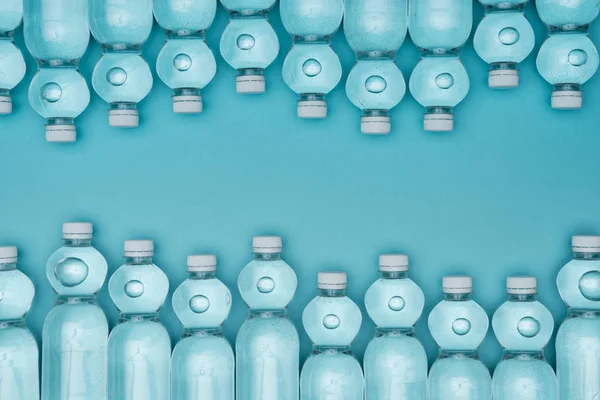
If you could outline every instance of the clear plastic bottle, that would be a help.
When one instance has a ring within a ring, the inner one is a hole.
[[[297,113],[299,118],[325,118],[327,114],[327,106],[326,95],[336,87],[342,77],[342,67],[338,57],[331,47],[331,40],[341,23],[344,11],[344,0],[280,0],[280,13],[284,27],[292,36],[294,45],[285,59],[282,72],[284,80],[289,87],[300,96],[297,106]]]
[[[149,67],[142,55],[142,46],[149,36],[153,25],[152,0],[95,0],[90,2],[90,21],[91,31],[94,37],[102,46],[103,54],[94,69],[92,77],[92,84],[96,92],[105,102],[109,103],[108,119],[110,127],[131,128],[139,126],[139,113],[136,105],[145,98],[152,88],[153,78]]]
[[[212,51],[205,42],[205,33],[212,23],[215,17],[217,6],[217,0],[194,0],[183,2],[176,0],[154,0],[154,14],[160,26],[166,30],[167,41],[159,54],[157,61],[157,73],[161,80],[173,90],[173,112],[183,114],[195,114],[203,112],[203,105],[201,91],[215,76],[217,67],[214,55]]]
[[[401,254],[380,255],[379,264],[380,278],[370,286],[365,295],[365,306],[369,315],[376,325],[376,335],[367,346],[364,358],[364,367],[366,387],[366,400],[426,400],[428,362],[424,347],[414,334],[414,326],[422,313],[425,302],[423,291],[408,277],[408,256]]]
[[[0,115],[12,114],[13,109],[10,91],[21,82],[25,75],[26,67],[23,55],[13,42],[13,31],[16,30],[21,23],[23,15],[23,0],[5,0],[0,3],[0,53],[2,56],[0,58]]]
[[[537,69],[540,74],[553,88],[551,99],[551,108],[565,110],[578,109],[582,107],[582,85],[592,77],[598,69],[600,61],[597,49],[589,37],[589,26],[598,15],[600,10],[600,0],[537,0],[536,4],[539,16],[549,29],[549,36],[540,48],[537,59]]]
[[[494,400],[556,400],[558,395],[556,375],[546,360],[543,351],[551,337],[554,327],[554,320],[549,310],[542,304],[536,300],[537,288],[537,281],[535,277],[508,277],[507,284],[508,301],[502,304],[494,314],[492,320],[493,329],[497,339],[504,349],[504,356],[494,371],[492,383]]]
[[[46,140],[50,142],[74,142],[76,138],[75,118],[83,112],[89,103],[90,94],[86,81],[78,70],[79,61],[87,49],[89,41],[88,2],[79,0],[24,0],[24,36],[28,50],[37,59],[39,70],[32,80],[29,90],[29,101],[34,110],[46,119]]]
[[[257,94],[264,93],[266,89],[264,71],[276,58],[279,52],[279,42],[276,34],[268,20],[269,9],[274,5],[275,0],[220,0],[230,15],[230,22],[223,33],[220,44],[220,50],[223,57],[230,66],[237,70],[236,83],[236,92],[244,94]]]
[[[559,327],[556,338],[556,364],[560,400],[598,399],[600,395],[600,236],[573,236],[572,243],[574,258],[561,269],[557,277],[557,284],[560,295],[568,308],[567,317]]]
[[[356,54],[357,62],[349,74],[346,84],[346,93],[351,102],[363,111],[361,119],[361,132],[367,134],[388,134],[391,129],[389,110],[399,104],[406,92],[406,84],[402,73],[395,63],[396,52],[403,44],[407,31],[407,0],[394,1],[384,0],[345,0],[344,32],[348,42]]]
[[[171,364],[171,400],[190,400],[194,399],[213,400],[233,400],[235,396],[234,365],[234,355],[230,343],[223,337],[221,325],[228,316],[231,306],[231,292],[216,276],[216,255],[194,255],[187,258],[189,276],[176,290],[173,295],[173,308],[184,329],[184,336],[176,345],[173,352]]]
[[[475,50],[484,61],[490,65],[488,77],[488,87],[496,89],[508,89],[518,87],[519,83],[519,72],[517,65],[525,59],[531,52],[535,44],[535,35],[532,27],[524,15],[524,11],[528,0],[478,0],[484,5],[485,15],[477,29],[473,41]]]
[[[478,348],[485,337],[488,329],[489,319],[482,307],[471,299],[472,287],[472,278],[468,276],[445,276],[443,280],[444,300],[437,304],[429,315],[428,323],[431,334],[440,348],[439,354],[430,371],[428,381],[428,400],[491,400],[492,396],[490,372],[484,364],[480,361]]]
[[[252,246],[255,257],[240,273],[238,279],[238,287],[242,297],[249,307],[249,316],[239,330],[236,340],[236,400],[299,400],[299,338],[296,328],[287,316],[287,306],[292,299],[297,287],[297,278],[292,268],[281,258],[282,242],[280,237],[273,236],[253,237]]]
[[[352,355],[351,344],[361,328],[362,316],[360,310],[356,304],[346,296],[347,277],[345,272],[319,272],[318,277],[318,283],[319,295],[312,300],[305,308],[302,317],[305,330],[313,342],[313,351],[311,355],[306,361],[302,369],[300,383],[302,400],[362,400],[364,396],[364,381],[362,369],[357,359]]]
[[[35,292],[33,284],[27,276],[17,269],[17,248],[13,246],[0,247],[0,399],[15,400],[39,400],[39,370],[38,361],[39,355],[37,342],[25,323],[25,316],[31,306]]]
[[[471,31],[473,19],[472,10],[472,0],[409,0],[409,22],[408,27],[412,40],[421,51],[421,59],[413,71],[409,83],[410,92],[413,96],[426,110],[424,117],[424,130],[435,132],[452,131],[454,126],[454,118],[452,109],[464,99],[469,91],[470,85],[468,74],[459,58],[459,51],[467,40]]]
[[[102,286],[107,275],[107,261],[91,244],[93,228],[91,223],[64,223],[63,228],[63,245],[51,255],[46,264],[46,275],[51,285],[57,294],[57,304],[46,317],[43,328],[42,343],[42,400],[107,400],[107,348],[108,326],[105,314],[96,302],[96,295]]]
[[[119,312],[119,323],[112,329],[108,342],[108,398],[123,400],[159,400],[170,399],[170,366],[171,346],[169,334],[159,320],[158,311],[165,301],[169,288],[168,278],[160,268],[153,264],[154,244],[149,240],[127,240],[124,245],[124,253],[126,261],[111,277],[109,283],[109,293]]]

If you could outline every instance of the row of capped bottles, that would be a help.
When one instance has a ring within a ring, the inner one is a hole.
[[[125,264],[116,270],[108,282],[109,294],[120,313],[118,324],[109,332],[106,316],[94,300],[107,275],[107,262],[91,243],[93,226],[89,223],[67,223],[63,225],[64,244],[49,257],[45,274],[57,294],[57,303],[47,316],[43,327],[41,396],[42,400],[140,400],[233,400],[361,399],[434,400],[491,399],[504,400],[571,400],[594,399],[600,389],[600,236],[573,236],[574,259],[561,269],[557,278],[559,292],[568,307],[568,315],[561,325],[556,336],[557,376],[544,357],[544,349],[553,334],[554,320],[548,309],[536,300],[537,286],[536,277],[516,276],[506,279],[507,299],[494,313],[491,326],[505,353],[492,375],[479,359],[478,348],[488,331],[488,314],[472,299],[473,283],[469,276],[445,276],[442,283],[444,299],[433,308],[428,318],[429,329],[439,348],[439,355],[429,371],[424,347],[413,332],[425,305],[423,292],[408,276],[408,256],[400,254],[381,255],[379,261],[380,278],[365,293],[365,307],[376,326],[375,336],[366,348],[363,367],[352,354],[352,343],[363,321],[359,307],[346,295],[347,277],[345,272],[319,272],[316,296],[303,310],[302,323],[313,344],[313,352],[299,371],[299,333],[286,314],[298,284],[294,271],[281,257],[281,237],[255,237],[252,244],[254,257],[238,275],[238,288],[250,311],[236,337],[235,352],[220,330],[231,309],[231,292],[216,276],[217,268],[215,255],[195,255],[187,257],[188,278],[173,292],[173,309],[184,329],[183,336],[172,351],[169,336],[157,315],[168,294],[169,282],[164,272],[153,263],[153,242],[146,240],[125,241]],[[0,397],[12,400],[38,400],[38,345],[23,320],[35,294],[32,282],[17,269],[17,248],[0,246],[0,367]]]
[[[88,0],[24,0],[7,0],[0,5],[0,76],[0,113],[12,112],[10,92],[24,77],[25,65],[22,54],[11,42],[11,33],[19,26],[24,9],[25,41],[30,52],[38,61],[39,71],[31,83],[29,97],[32,107],[46,119],[46,137],[49,141],[70,142],[76,139],[75,118],[84,111],[90,101],[90,93],[85,80],[76,68],[88,45],[90,32],[102,46],[103,53],[94,70],[91,83],[97,94],[109,104],[109,125],[117,127],[136,127],[139,123],[138,105],[149,93],[153,84],[152,72],[142,55],[142,46],[150,35],[154,18],[166,31],[167,40],[158,57],[156,69],[161,80],[173,90],[173,112],[178,113],[200,113],[203,107],[201,91],[215,76],[217,65],[212,51],[205,42],[205,32],[215,18],[217,0],[134,0],[130,1]],[[283,78],[288,86],[300,96],[297,104],[298,116],[304,118],[323,118],[327,116],[327,94],[337,86],[342,76],[342,66],[331,46],[331,39],[343,21],[345,36],[358,57],[346,83],[346,92],[351,102],[362,110],[361,131],[367,134],[388,134],[391,128],[389,111],[401,102],[406,92],[405,79],[395,63],[395,53],[401,47],[408,31],[422,56],[411,75],[408,87],[413,97],[425,108],[424,129],[428,131],[451,131],[454,125],[453,109],[466,97],[470,86],[469,77],[459,58],[459,52],[471,33],[473,21],[472,0],[281,0],[280,11],[283,24],[295,43],[284,61]],[[588,35],[588,28],[599,12],[600,0],[538,0],[536,4],[540,17],[549,28],[549,36],[540,49],[537,60],[538,71],[552,86],[551,105],[557,109],[576,109],[582,106],[582,85],[594,75],[599,65],[598,52]],[[239,93],[260,93],[265,91],[264,71],[279,54],[279,40],[267,18],[275,0],[220,0],[230,14],[230,22],[222,35],[220,50],[225,61],[237,71],[236,88]],[[533,50],[535,40],[533,29],[523,14],[527,0],[479,0],[485,6],[485,15],[474,35],[474,49],[490,66],[488,83],[491,88],[514,88],[519,84],[518,66]]]

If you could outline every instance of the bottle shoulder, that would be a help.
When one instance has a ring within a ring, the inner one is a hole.
[[[220,52],[227,63],[235,69],[252,68],[267,68],[276,58],[279,53],[280,46],[277,35],[273,28],[265,18],[247,19],[232,19],[225,29],[221,37],[220,48]]]
[[[265,310],[284,309],[292,299],[297,289],[297,277],[293,269],[284,261],[280,259],[272,261],[252,260],[243,268],[238,277],[238,288],[242,297],[251,309],[261,309]]]
[[[472,350],[477,349],[487,334],[489,323],[489,319],[484,309],[473,300],[465,301],[446,301],[444,300],[436,305],[429,315],[428,324],[431,333],[434,339],[440,348],[452,350]]]
[[[156,65],[158,77],[172,89],[183,88],[195,88],[202,89],[213,79],[216,73],[217,67],[216,61],[213,53],[204,40],[200,38],[172,39],[166,41],[158,56]]]
[[[559,293],[564,302],[571,308],[585,310],[600,310],[600,260],[587,260],[573,259],[564,266],[559,272],[556,280]]]
[[[229,290],[220,280],[216,279],[199,280],[197,279],[186,279],[175,291],[173,295],[172,306],[177,317],[185,328],[203,328],[218,327],[224,322],[228,315],[231,308],[231,294]]]
[[[554,328],[554,320],[551,313],[544,305],[537,301],[525,302],[521,302],[507,301],[500,306],[493,315],[492,321],[492,325],[495,335],[502,347],[508,350],[527,351],[535,351],[543,349],[549,341],[552,335]]]
[[[478,26],[473,39],[473,44],[476,51],[481,58],[489,64],[503,62],[520,63],[530,54],[534,47],[535,43],[535,34],[531,25],[521,12],[517,11],[515,12],[499,12],[486,14]]]
[[[163,304],[169,291],[169,282],[167,276],[159,267],[154,264],[147,264],[139,265],[125,264],[118,268],[109,280],[109,293],[115,305],[122,313],[130,314],[144,314],[155,313]]]
[[[0,271],[0,320],[14,320],[22,318],[29,311],[35,295],[35,289],[31,279],[18,269],[8,271]]]
[[[364,110],[369,109],[376,109],[389,110],[396,106],[403,98],[406,92],[406,83],[403,74],[393,60],[358,60],[350,72],[346,84],[346,93],[351,102],[357,107]]]
[[[582,84],[588,81],[595,73],[598,69],[599,63],[599,57],[597,49],[591,40],[588,35],[582,33],[564,34],[558,34],[550,35],[543,43],[537,56],[536,63],[538,71],[543,78],[551,84],[569,83],[572,84]]]
[[[302,322],[307,333],[313,342],[317,345],[344,346],[350,345],[358,333],[362,322],[362,315],[360,310],[356,304],[348,297],[328,297],[316,296],[305,308],[302,315]]]
[[[97,94],[105,101],[109,103],[116,102],[127,102],[138,103],[148,95],[152,87],[153,81],[152,73],[148,64],[140,54],[134,53],[121,53],[116,52],[103,54],[94,69],[92,76],[92,85]]]
[[[81,114],[90,102],[90,92],[87,83],[81,74],[75,68],[66,68],[62,69],[54,68],[41,68],[33,78],[30,85],[28,95],[29,101],[34,110],[45,118],[75,118]]]
[[[3,56],[0,60],[0,68],[3,72],[0,78],[0,88],[12,90],[15,86],[23,80],[26,72],[26,66],[24,58],[21,52],[12,41],[4,40],[0,40],[0,52]]]
[[[414,68],[409,81],[409,87],[411,93],[419,103],[425,107],[455,107],[465,98],[469,91],[470,87],[470,82],[467,71],[458,57],[423,57]]]
[[[413,326],[421,316],[425,302],[424,294],[418,285],[414,281],[408,279],[380,279],[376,281],[370,286],[365,295],[365,307],[369,315],[378,327],[387,328],[408,328]]]
[[[282,72],[284,80],[288,86],[298,94],[309,93],[327,94],[333,90],[339,82],[342,76],[342,66],[338,56],[329,44],[323,43],[321,44],[302,44],[294,45],[286,57],[284,61]]]
[[[93,295],[98,292],[104,283],[108,270],[108,266],[106,260],[98,250],[91,246],[82,247],[62,246],[53,253],[49,258],[46,264],[46,275],[48,280],[53,288],[59,295],[74,296],[88,296]]]

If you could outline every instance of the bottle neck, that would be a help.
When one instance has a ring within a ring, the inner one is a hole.
[[[536,300],[536,295],[534,294],[508,294],[508,301],[515,302],[532,302]]]
[[[183,336],[184,338],[189,337],[206,337],[215,336],[222,337],[223,335],[221,326],[217,327],[199,328],[184,328]]]
[[[17,264],[16,262],[12,262],[10,263],[0,263],[0,271],[12,271],[17,269]]]
[[[444,293],[444,300],[447,301],[468,301],[472,299],[472,294],[470,293]]]
[[[343,354],[347,355],[351,355],[351,346],[339,346],[323,345],[319,345],[313,344],[313,354],[336,355]]]
[[[396,271],[392,272],[388,271],[382,271],[381,274],[381,278],[384,279],[407,279],[408,275],[407,271]]]
[[[382,328],[376,327],[375,330],[376,334],[374,335],[377,337],[393,337],[410,336],[414,336],[414,327],[404,328],[399,327],[395,328]]]
[[[295,44],[330,44],[332,40],[332,35],[321,36],[317,35],[308,35],[302,36],[296,35],[292,35],[292,39]]]
[[[273,261],[280,260],[281,258],[281,253],[254,253],[255,260],[264,261]]]
[[[216,271],[204,272],[192,272],[190,271],[188,275],[189,279],[196,280],[202,280],[215,279],[216,277]]]
[[[574,258],[580,260],[600,260],[600,253],[586,252],[574,252]]]
[[[73,247],[89,247],[93,244],[91,244],[91,239],[64,239],[64,246]]]
[[[346,289],[319,289],[319,296],[324,297],[342,297],[346,296]]]
[[[521,361],[542,360],[546,360],[544,355],[543,350],[528,351],[520,350],[504,350],[503,355],[503,359],[517,359]]]
[[[146,265],[151,264],[153,263],[152,256],[136,256],[132,257],[125,257],[125,263],[128,265]]]

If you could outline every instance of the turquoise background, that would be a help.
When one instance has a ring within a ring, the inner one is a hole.
[[[95,224],[94,245],[108,258],[110,274],[122,263],[123,239],[154,238],[157,264],[170,276],[171,292],[186,278],[186,255],[197,252],[216,252],[219,263],[219,277],[232,289],[234,304],[224,330],[230,341],[248,313],[235,285],[238,273],[251,258],[251,236],[277,233],[285,239],[283,257],[298,273],[299,287],[289,311],[301,334],[303,360],[312,347],[301,325],[301,310],[316,294],[316,275],[319,270],[340,269],[349,272],[349,296],[363,308],[365,290],[378,277],[377,257],[382,252],[403,251],[411,255],[411,277],[423,288],[426,298],[425,317],[441,298],[441,279],[444,274],[467,273],[474,277],[475,298],[490,314],[505,300],[505,278],[512,274],[534,274],[539,279],[540,300],[550,308],[558,324],[566,312],[556,288],[555,277],[560,267],[571,258],[570,235],[580,233],[600,233],[600,136],[599,132],[600,80],[597,76],[586,84],[582,111],[563,112],[550,109],[550,86],[536,73],[535,56],[547,33],[531,3],[526,10],[537,36],[535,52],[521,65],[521,86],[515,91],[493,91],[487,87],[487,65],[475,55],[470,39],[461,55],[471,78],[472,92],[456,109],[455,132],[435,135],[422,130],[422,108],[408,95],[392,113],[393,131],[388,137],[370,137],[359,134],[360,111],[346,99],[343,82],[329,95],[329,118],[321,121],[307,121],[296,118],[296,95],[282,82],[281,67],[292,40],[284,31],[276,8],[271,19],[281,41],[281,55],[266,72],[268,92],[261,96],[236,95],[233,71],[218,54],[218,43],[229,17],[221,7],[208,35],[208,43],[216,53],[219,73],[203,93],[206,110],[199,116],[175,116],[171,111],[171,91],[155,76],[154,90],[140,105],[141,127],[133,131],[108,128],[107,105],[94,93],[89,107],[78,119],[78,142],[68,145],[45,143],[43,121],[27,104],[27,87],[36,70],[35,61],[27,54],[28,77],[14,90],[14,115],[0,118],[0,244],[16,244],[20,251],[20,268],[32,278],[38,292],[27,322],[39,340],[44,318],[56,299],[43,271],[47,257],[61,244],[61,225],[63,221],[88,220]],[[418,51],[408,40],[398,54],[398,61],[407,79],[418,58]],[[355,60],[341,31],[336,34],[333,46],[342,59],[345,79]],[[157,25],[143,51],[153,69],[165,36]],[[490,330],[481,350],[483,360],[493,368],[502,352]],[[360,358],[375,330],[366,313],[354,347]],[[160,313],[175,343],[182,333],[169,300]],[[80,68],[88,81],[100,54],[99,44],[92,42]],[[438,352],[423,317],[416,327],[432,362]],[[113,325],[118,317],[104,286],[98,298]],[[482,7],[475,2],[475,23],[482,18]],[[592,27],[592,40],[600,44],[600,31]],[[25,50],[20,29],[15,40]],[[553,363],[553,341],[546,352]]]

